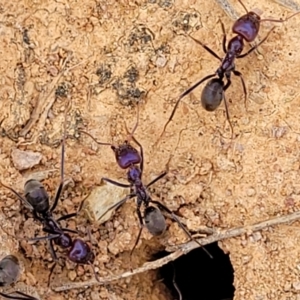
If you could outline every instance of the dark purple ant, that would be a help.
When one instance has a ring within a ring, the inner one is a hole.
[[[206,85],[203,90],[201,96],[201,103],[204,109],[208,111],[213,111],[217,109],[223,99],[224,99],[226,116],[231,128],[232,133],[233,135],[233,128],[229,116],[228,108],[224,92],[228,89],[231,84],[231,72],[236,76],[240,77],[246,102],[247,96],[247,92],[245,82],[241,73],[235,69],[235,59],[243,58],[247,56],[260,46],[269,36],[275,27],[272,28],[265,37],[260,42],[245,53],[241,54],[244,48],[244,41],[249,42],[254,41],[258,34],[260,27],[260,23],[265,21],[276,22],[284,22],[291,18],[300,12],[296,12],[284,20],[266,19],[261,19],[259,15],[251,11],[249,12],[241,0],[238,0],[247,13],[234,22],[232,30],[236,35],[229,41],[226,47],[226,34],[224,25],[220,20],[223,34],[223,40],[222,45],[225,56],[223,59],[217,55],[214,51],[200,41],[190,36],[194,41],[200,45],[213,56],[218,59],[221,63],[220,67],[212,74],[206,76],[197,82],[180,95],[175,105],[169,118],[164,127],[159,139],[162,137],[168,125],[172,121],[181,99],[190,93],[202,83],[212,78]],[[224,81],[224,76],[227,81],[225,85]]]
[[[64,134],[62,141],[60,183],[55,196],[53,204],[50,209],[49,196],[41,182],[34,179],[31,179],[26,182],[24,188],[25,194],[25,198],[22,196],[12,188],[1,183],[3,187],[7,188],[17,196],[33,213],[34,217],[40,221],[43,225],[43,231],[49,234],[46,236],[38,237],[30,239],[30,241],[48,240],[52,257],[55,262],[58,260],[53,246],[53,242],[62,248],[68,250],[67,255],[68,259],[75,263],[82,264],[88,264],[93,267],[95,256],[90,247],[86,242],[78,238],[73,240],[68,232],[77,234],[79,232],[66,228],[62,228],[59,223],[60,221],[68,219],[77,215],[79,213],[72,213],[61,217],[56,220],[54,219],[52,214],[56,207],[60,198],[64,183],[64,161],[66,124],[65,123]],[[50,278],[56,264],[54,264],[49,277]],[[98,280],[95,270],[93,269],[96,279]]]
[[[10,285],[16,282],[17,281],[20,274],[20,267],[18,259],[15,256],[11,255],[6,255],[0,262],[0,286],[2,287]],[[38,300],[38,299],[32,296],[31,296],[19,291],[16,291],[8,294],[6,293],[0,292],[0,296],[7,299],[22,300]]]
[[[130,255],[131,256],[139,241],[144,225],[152,235],[157,236],[162,234],[166,228],[166,223],[162,211],[166,212],[172,219],[178,223],[178,224],[190,239],[195,241],[199,246],[204,247],[195,239],[194,239],[188,230],[184,226],[176,215],[167,207],[158,201],[152,200],[148,192],[148,188],[165,176],[168,172],[164,172],[146,185],[143,185],[142,178],[144,167],[144,159],[143,148],[133,135],[138,125],[139,114],[138,112],[136,125],[125,142],[117,147],[109,143],[98,142],[92,135],[84,131],[80,131],[92,138],[97,144],[104,145],[110,145],[115,155],[116,161],[120,168],[126,170],[127,168],[127,179],[130,184],[126,184],[115,181],[105,177],[100,180],[105,181],[122,188],[130,188],[130,193],[114,205],[107,209],[100,218],[110,211],[117,208],[130,199],[136,197],[137,201],[137,206],[136,210],[140,225],[140,229],[135,243]],[[140,151],[136,150],[129,142],[131,139],[139,146]],[[142,216],[141,209],[142,204],[144,207],[144,211]],[[208,254],[211,258],[211,255],[203,248]],[[150,205],[152,204],[156,205],[157,207]]]

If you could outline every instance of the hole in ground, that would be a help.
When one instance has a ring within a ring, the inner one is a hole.
[[[234,270],[230,261],[229,255],[224,253],[217,243],[204,246],[214,258],[212,259],[200,248],[198,248],[159,269],[159,275],[172,295],[174,299],[180,299],[179,295],[173,283],[174,275],[174,269],[175,271],[175,281],[182,295],[182,300],[233,300],[235,289],[233,285],[234,275]],[[161,258],[168,255],[169,253],[165,251],[156,253],[155,258]]]

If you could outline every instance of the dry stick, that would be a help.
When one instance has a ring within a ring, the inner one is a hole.
[[[38,120],[45,109],[45,108],[50,106],[50,108],[51,108],[55,100],[55,96],[53,94],[54,89],[55,89],[58,82],[64,73],[66,64],[69,60],[71,56],[70,53],[66,58],[63,64],[62,69],[62,70],[59,74],[51,83],[47,90],[45,96],[45,93],[41,93],[38,99],[35,107],[30,118],[30,119],[26,125],[20,132],[20,136],[25,136],[31,129]],[[49,97],[52,96],[52,98]],[[47,113],[48,115],[48,110]]]
[[[300,9],[300,4],[299,4],[292,0],[275,0],[275,2],[279,3],[279,4],[284,6],[294,11],[299,11]]]
[[[65,72],[69,71],[82,64],[84,62],[81,62],[69,68],[65,68],[67,63],[72,56],[71,51],[66,58],[62,66],[62,69],[57,77],[52,81],[48,90],[47,94],[41,94],[38,99],[37,104],[28,122],[24,128],[20,132],[20,136],[25,136],[31,129],[38,120],[37,128],[37,132],[30,141],[22,142],[20,143],[23,145],[31,144],[36,142],[39,133],[43,131],[48,114],[49,111],[53,105],[56,99],[53,93],[60,79],[64,74]]]
[[[227,0],[215,0],[218,4],[232,20],[237,20],[239,16],[235,9],[232,6]]]
[[[120,279],[125,278],[154,269],[157,269],[166,264],[188,253],[194,249],[199,248],[199,246],[195,241],[191,241],[178,246],[170,247],[167,251],[176,251],[165,257],[152,262],[146,262],[143,266],[132,271],[128,271],[118,275],[109,276],[104,278],[99,281],[93,280],[82,282],[72,283],[74,282],[67,283],[61,286],[53,287],[53,290],[57,292],[73,289],[86,288],[91,286],[108,284],[112,282]],[[257,231],[273,226],[286,223],[293,222],[300,219],[300,211],[284,216],[276,217],[272,219],[251,225],[240,227],[230,229],[221,231],[213,235],[203,238],[199,239],[200,245],[206,245],[215,242],[234,237],[240,236],[244,234],[250,234]]]
[[[239,15],[238,14],[231,4],[226,0],[215,0],[217,3],[225,12],[232,20],[234,20],[238,19]],[[287,8],[293,11],[299,11],[300,9],[300,4],[296,2],[293,0],[274,0],[274,1]]]

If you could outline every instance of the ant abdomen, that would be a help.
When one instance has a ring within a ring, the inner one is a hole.
[[[75,239],[74,241],[73,239],[73,244],[68,254],[69,259],[75,263],[82,264],[92,264],[95,258],[95,256],[91,250],[91,249],[87,243],[80,239]]]
[[[237,20],[236,20],[234,24],[233,23],[232,31],[238,35],[242,36],[247,42],[252,42],[257,37],[260,27],[260,16],[253,12],[249,12],[245,15],[244,15]]]
[[[120,168],[125,169],[129,168],[132,165],[139,164],[141,161],[141,157],[138,151],[131,146],[131,145],[126,142],[117,148],[113,146],[112,145],[112,149],[115,153],[116,159],[118,164]]]
[[[213,78],[206,84],[202,91],[201,98],[201,103],[204,109],[208,111],[213,111],[217,109],[217,108],[220,104],[223,98],[224,94],[223,87],[224,87],[224,83],[221,79],[217,78]]]
[[[41,182],[38,181],[34,179],[31,179],[26,182],[24,187],[25,195],[26,200],[29,202],[37,213],[41,213],[45,212],[49,210],[49,196]]]
[[[4,286],[9,285],[17,281],[18,277],[20,273],[20,267],[18,259],[14,256],[13,255],[9,255],[5,257],[0,261],[0,286]]]
[[[166,225],[165,218],[162,213],[159,209],[153,206],[150,206],[145,209],[144,216],[145,225],[149,232],[154,236],[158,236],[164,233],[166,229]]]
[[[6,255],[0,262],[0,285],[1,287],[13,284],[17,281],[20,274],[20,267],[18,259],[15,256],[11,255]],[[32,296],[26,294],[20,291],[13,291],[15,292],[6,293],[0,292],[1,299],[3,298],[2,297],[6,299],[25,300],[38,300],[38,299]]]

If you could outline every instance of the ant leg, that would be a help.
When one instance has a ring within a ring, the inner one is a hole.
[[[57,238],[61,236],[61,234],[54,234],[56,235],[51,235],[38,237],[32,238],[27,241],[31,241],[29,242],[33,241],[31,242],[36,241],[47,240],[51,240]]]
[[[55,195],[54,201],[52,206],[50,209],[50,213],[54,211],[58,203],[64,184],[64,156],[65,152],[66,126],[67,113],[66,113],[65,112],[65,117],[63,131],[62,143],[61,154],[61,160],[60,179],[60,183]],[[67,112],[67,109],[66,111]]]
[[[189,35],[187,35],[197,43],[200,45],[213,56],[216,58],[220,61],[222,61],[222,59],[212,50],[207,46],[200,41]]]
[[[149,187],[162,178],[168,173],[166,171],[164,172],[157,177],[148,184],[147,183],[146,188],[148,188]]]
[[[228,108],[228,104],[225,96],[225,92],[229,87],[231,84],[231,80],[229,76],[225,76],[227,77],[227,82],[223,89],[223,95],[225,108],[226,116],[227,119],[231,129],[231,140],[233,137],[234,132],[232,124],[230,120],[229,110]]]
[[[13,292],[9,294],[7,294],[0,292],[0,296],[4,297],[2,298],[17,300],[39,300],[36,298],[21,292],[17,291],[14,291],[16,292]],[[22,296],[20,296],[12,295],[13,294],[17,294]]]
[[[63,187],[64,183],[64,160],[65,142],[65,137],[63,137],[62,145],[61,156],[61,178],[60,183],[57,190],[55,195],[53,204],[51,208],[50,207],[50,212],[53,212],[55,209],[58,203],[58,201],[60,197]]]
[[[42,224],[44,220],[43,218],[38,216],[36,211],[34,209],[33,212],[34,218],[35,218],[41,222]]]
[[[173,278],[172,283],[173,281],[173,286],[174,286],[179,296],[179,300],[182,300],[182,295],[178,286],[176,282],[176,270],[173,262],[172,261],[173,271]]]
[[[222,33],[223,31],[223,36],[222,47],[225,54],[227,53],[226,44],[226,33],[224,25],[222,21],[220,19],[219,22],[221,23]]]
[[[211,78],[216,76],[216,74],[212,74],[203,78],[197,82],[180,95],[176,103],[168,120],[164,126],[162,133],[161,133],[159,138],[155,144],[160,140],[164,133],[168,125],[172,120],[174,116],[179,104],[182,99],[183,98],[190,93],[202,83],[207,80]]]
[[[52,207],[50,208],[50,212],[53,212],[56,207],[58,203],[58,201],[60,197],[63,187],[63,181],[61,181],[55,195],[54,201]]]
[[[197,240],[193,238],[191,234],[185,227],[176,215],[168,208],[164,205],[158,201],[156,201],[152,200],[151,202],[157,205],[160,210],[164,210],[165,211],[169,214],[170,214],[173,220],[175,220],[180,227],[186,234],[189,238],[195,242],[207,253],[210,258],[213,258],[211,254],[205,249],[203,245],[200,244]]]
[[[72,233],[78,234],[80,232],[66,228],[60,228],[61,230]],[[46,228],[43,228],[43,231],[47,233],[53,234],[53,230],[50,230]]]
[[[242,6],[247,14],[248,14],[248,11],[246,7],[241,0],[238,0],[238,1]]]
[[[51,240],[49,240],[47,241],[50,251],[52,257],[54,262],[57,262],[58,260],[56,253],[54,249],[53,242],[52,238]]]
[[[238,70],[233,70],[233,74],[236,76],[240,77],[242,83],[245,99],[245,107],[247,111],[247,91],[244,79],[241,72],[237,71]]]
[[[24,202],[24,203],[29,209],[34,211],[33,207],[32,206],[28,201],[12,188],[6,185],[1,182],[0,183],[4,188],[5,188],[9,190],[16,195],[18,199],[22,202]]]
[[[56,266],[56,260],[54,264],[51,268],[50,271],[48,278],[48,288],[50,286],[51,276],[54,271],[54,270]]]
[[[238,56],[235,58],[242,58],[248,55],[256,49],[264,42],[266,41],[266,40],[274,29],[276,28],[274,26],[268,33],[265,38],[256,45],[254,46],[249,50],[245,53]]]
[[[128,188],[132,187],[131,186],[130,184],[126,184],[120,183],[116,181],[112,180],[108,178],[103,177],[102,179],[101,177],[101,181],[109,182],[110,183],[119,187]]]
[[[98,282],[101,282],[100,278],[96,272],[95,268],[92,262],[90,260],[88,263],[90,266],[94,274],[95,278]],[[90,226],[89,225],[86,229],[86,232],[88,236],[89,242],[92,244],[90,245],[94,244],[92,242],[92,238]]]
[[[77,212],[75,213],[71,213],[63,216],[57,219],[56,222],[60,222],[58,221],[64,220],[77,216]]]
[[[48,287],[50,286],[51,276],[55,268],[58,261],[58,259],[55,251],[53,245],[53,241],[52,239],[47,241],[49,249],[50,249],[50,252],[53,259],[54,263],[50,270],[50,272],[48,278]]]
[[[137,213],[140,225],[140,229],[136,240],[134,245],[130,253],[130,260],[131,258],[133,253],[140,239],[141,234],[144,226],[143,220],[140,209],[140,205],[137,205]]]
[[[105,211],[98,219],[100,220],[102,217],[110,211],[114,209],[116,209],[123,204],[128,200],[136,196],[136,193],[131,193],[133,194],[130,194],[123,198],[123,199],[116,203]]]

